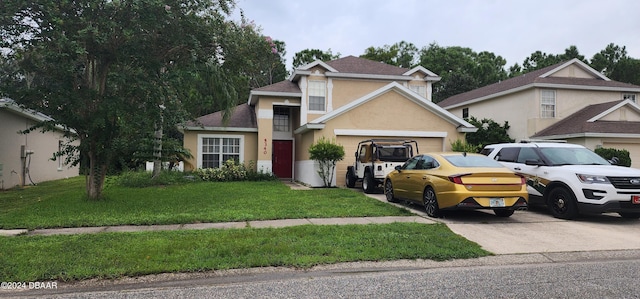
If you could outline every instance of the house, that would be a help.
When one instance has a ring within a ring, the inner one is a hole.
[[[78,167],[69,167],[63,164],[62,159],[52,160],[54,153],[58,152],[65,141],[62,130],[46,132],[34,131],[27,134],[19,133],[40,122],[52,119],[43,114],[21,108],[10,99],[0,99],[0,147],[0,190],[4,189],[47,181],[71,177],[79,175]]]
[[[318,164],[309,158],[308,148],[322,137],[334,140],[345,148],[345,159],[337,164],[334,184],[344,187],[347,166],[354,163],[357,143],[363,140],[374,138],[397,138],[417,140],[420,152],[451,150],[451,142],[464,138],[464,133],[477,131],[474,126],[431,102],[432,84],[441,79],[436,74],[422,67],[407,69],[352,56],[327,62],[316,61],[295,70],[288,79],[271,85],[252,90],[247,103],[234,107],[227,124],[223,120],[223,112],[218,112],[203,116],[182,126],[185,148],[189,149],[195,158],[187,163],[187,169],[217,167],[226,160],[232,158],[245,162],[254,161],[258,171],[271,172],[280,178],[296,180],[314,186],[322,186],[323,182],[317,173]]]
[[[500,82],[450,97],[437,104],[455,115],[463,118],[474,117],[478,119],[489,118],[501,124],[508,120],[510,127],[508,134],[517,141],[530,139],[560,140],[585,146],[593,150],[600,147],[622,149],[630,151],[633,167],[640,167],[640,108],[637,103],[640,86],[614,81],[601,74],[578,59],[573,59]]]

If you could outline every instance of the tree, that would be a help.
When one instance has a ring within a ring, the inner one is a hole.
[[[414,44],[402,41],[393,45],[386,45],[380,48],[370,47],[365,50],[365,53],[359,57],[405,68],[410,68],[417,65],[419,49]]]
[[[56,120],[36,125],[44,129],[52,129],[54,125],[61,125],[75,133],[67,136],[79,140],[79,146],[68,143],[65,152],[74,154],[71,164],[81,163],[87,174],[87,196],[93,200],[101,197],[105,176],[109,166],[137,132],[151,132],[159,126],[170,125],[186,115],[185,102],[199,97],[178,97],[194,91],[193,84],[180,84],[201,77],[201,70],[218,71],[221,57],[216,56],[221,45],[216,41],[220,28],[233,5],[232,0],[200,1],[173,0],[99,1],[41,1],[3,0],[0,5],[0,47],[10,48],[9,58],[18,64],[18,71],[2,76],[9,79],[4,82],[0,92],[23,106],[51,115]],[[219,98],[230,94],[220,93]],[[224,77],[223,73],[214,77]]]
[[[334,55],[330,49],[326,51],[327,52],[317,49],[305,49],[295,54],[293,60],[293,65],[292,63],[294,69],[300,66],[313,62],[317,60],[325,61],[329,61],[334,60],[340,57],[340,52]]]
[[[618,61],[609,76],[612,80],[639,85],[640,85],[640,60],[631,58],[623,58]]]
[[[469,48],[457,47],[442,47],[434,43],[420,50],[420,65],[434,72],[442,77],[439,83],[435,85],[433,95],[434,102],[438,102],[454,95],[472,90],[507,78],[507,74],[504,68],[506,61],[501,56],[497,56],[493,53],[487,52],[476,53]]]
[[[325,187],[331,187],[336,164],[339,161],[343,159],[345,154],[343,146],[336,144],[333,140],[328,140],[324,137],[322,137],[309,148],[310,159],[317,161],[319,164],[318,174],[323,180]]]
[[[507,121],[505,121],[503,126],[490,119],[486,119],[479,120],[474,117],[472,117],[467,121],[478,128],[478,131],[466,134],[466,141],[468,144],[476,146],[477,149],[482,149],[486,145],[498,143],[510,143],[516,141],[508,136],[508,131],[510,127]]]
[[[612,43],[610,43],[606,48],[598,53],[594,54],[591,60],[590,66],[603,74],[608,77],[613,73],[618,62],[627,58],[627,54],[626,47],[621,47]]]

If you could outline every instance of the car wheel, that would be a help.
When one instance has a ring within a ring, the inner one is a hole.
[[[346,185],[348,188],[352,188],[355,187],[356,182],[356,178],[352,168],[350,168],[347,170],[346,177]]]
[[[547,203],[548,207],[553,216],[557,218],[564,219],[572,219],[576,217],[578,213],[577,205],[576,200],[572,192],[567,189],[563,187],[557,187],[550,191]]]
[[[392,183],[390,179],[385,180],[384,191],[387,201],[390,202],[397,202],[397,200],[395,197],[394,191]]]
[[[367,172],[365,172],[364,178],[362,184],[362,185],[364,192],[368,194],[373,193],[376,186],[375,187],[374,179],[371,172],[369,171]]]
[[[424,192],[423,195],[423,204],[425,208],[425,210],[428,216],[435,218],[439,218],[441,214],[437,200],[436,195],[434,191],[431,187],[427,187]]]
[[[640,213],[630,212],[619,212],[619,214],[622,218],[629,219],[639,219],[640,217]]]
[[[496,216],[501,217],[509,217],[513,215],[514,214],[514,210],[499,209],[495,209],[494,212]]]

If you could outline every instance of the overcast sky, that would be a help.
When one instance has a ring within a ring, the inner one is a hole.
[[[507,67],[516,63],[521,64],[532,53],[539,50],[549,54],[561,54],[572,44],[588,59],[611,43],[626,47],[629,56],[640,59],[640,0],[475,0],[326,0],[319,1],[303,0],[237,0],[236,11],[243,10],[247,19],[254,21],[262,30],[263,34],[286,43],[286,67],[290,69],[294,54],[305,49],[331,50],[334,54],[360,56],[367,47],[381,47],[403,41],[412,43],[420,49],[434,42],[443,47],[454,46],[468,47],[477,52],[488,51],[507,59]]]

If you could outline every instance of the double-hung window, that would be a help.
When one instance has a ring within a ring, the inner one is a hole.
[[[541,95],[540,118],[555,118],[556,114],[556,92],[553,90],[541,90]]]
[[[326,82],[322,81],[309,81],[308,89],[309,99],[309,104],[308,106],[310,111],[320,111],[324,112],[326,109]]]
[[[238,163],[239,163],[241,159],[240,155],[241,151],[241,139],[234,137],[203,137],[201,140],[201,168],[219,168],[226,161],[231,159]]]
[[[426,86],[422,85],[417,85],[409,84],[409,89],[423,97],[426,98],[427,93],[426,92]]]
[[[636,103],[637,103],[636,100],[636,94],[623,94],[623,100],[627,100],[628,99]]]

